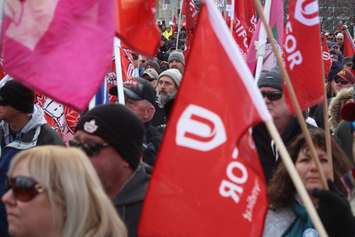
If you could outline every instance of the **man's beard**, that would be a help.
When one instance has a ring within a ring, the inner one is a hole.
[[[164,91],[160,91],[162,92],[158,92],[157,98],[159,107],[163,109],[166,104],[166,103],[172,99],[174,99],[176,95],[176,91],[169,93],[168,93]]]

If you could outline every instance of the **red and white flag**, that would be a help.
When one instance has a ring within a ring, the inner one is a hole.
[[[202,5],[197,27],[184,77],[166,132],[144,204],[138,236],[144,237],[153,236],[157,237],[168,236],[202,237],[211,236],[227,237],[235,235],[242,236],[261,236],[263,228],[264,218],[267,209],[266,190],[263,174],[252,139],[250,138],[249,127],[261,120],[269,120],[270,116],[248,68],[235,42],[213,0],[207,0]]]
[[[332,64],[332,60],[330,56],[329,47],[328,48],[326,37],[322,38],[322,56],[324,67],[325,77],[327,78]]]
[[[151,56],[155,55],[160,43],[160,31],[156,23],[156,0],[137,0],[133,1],[121,0],[116,0],[118,12],[117,13],[117,34],[121,40],[125,42],[129,47],[143,54]]]
[[[184,0],[183,3],[182,10],[182,14],[184,14],[185,15],[186,29],[188,33],[190,33],[195,29],[199,12],[200,4],[200,0]]]
[[[287,70],[293,85],[297,98],[302,109],[310,107],[321,102],[324,95],[324,87],[322,75],[322,52],[321,47],[320,24],[318,1],[314,0],[310,1],[306,0],[289,0],[289,18],[285,28],[285,36],[283,50]],[[290,107],[293,109],[289,102]],[[287,97],[289,97],[287,92]]]
[[[344,57],[352,57],[355,52],[355,46],[354,41],[350,34],[348,30],[346,30],[348,29],[344,30]]]
[[[80,1],[70,0],[52,0],[50,1],[5,1],[2,42],[2,51],[5,71],[15,78],[29,85],[59,102],[63,103],[82,110],[86,108],[89,101],[98,89],[111,60],[113,48],[114,24],[113,4],[112,0],[84,0]]]

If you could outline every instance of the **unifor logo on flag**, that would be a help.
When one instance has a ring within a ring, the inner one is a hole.
[[[305,109],[321,102],[323,98],[323,91],[322,64],[323,62],[322,55],[320,29],[318,8],[318,4],[317,0],[310,1],[308,0],[289,0],[289,18],[285,26],[285,37],[283,46],[283,50],[287,69],[289,75],[296,93],[296,95],[302,109]],[[290,107],[293,109],[291,105],[288,93],[286,93]]]
[[[263,173],[249,130],[251,126],[263,120],[269,120],[270,116],[248,68],[234,40],[213,0],[207,0],[202,3],[197,26],[183,80],[172,112],[170,116],[145,201],[139,227],[139,236],[144,237],[182,236],[189,237],[201,237],[212,236],[227,237],[236,235],[246,237],[258,237],[262,235],[264,219],[267,210],[266,189]]]

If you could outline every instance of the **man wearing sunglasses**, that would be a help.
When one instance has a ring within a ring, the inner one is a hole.
[[[285,144],[288,145],[301,131],[297,121],[290,112],[283,92],[283,83],[279,69],[277,67],[269,71],[263,71],[258,82],[258,86],[268,109],[281,136]],[[270,180],[279,162],[279,155],[276,149],[276,147],[267,130],[263,123],[254,127],[252,132],[255,144],[258,151],[262,166],[263,166],[264,174],[267,182]]]
[[[11,161],[15,154],[22,150],[25,150],[36,146],[50,144],[65,145],[60,138],[52,128],[46,122],[43,111],[41,108],[34,105],[34,91],[26,87],[20,83],[11,79],[4,84],[0,89],[0,120],[2,120],[0,124],[0,143],[1,147],[0,154],[0,197],[6,192],[5,186],[6,176]],[[0,236],[7,236],[7,230],[6,215],[4,206],[1,202],[0,207]]]
[[[100,105],[95,107],[83,115],[79,120],[74,138],[70,143],[71,146],[75,146],[81,148],[91,159],[93,165],[97,172],[106,192],[112,199],[117,210],[128,229],[129,237],[137,236],[137,227],[144,198],[150,177],[147,173],[146,168],[142,161],[142,148],[144,132],[144,126],[138,117],[124,106],[117,104],[110,104],[108,105]]]

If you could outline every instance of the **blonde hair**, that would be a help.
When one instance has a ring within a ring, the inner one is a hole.
[[[97,175],[91,163],[83,152],[76,148],[68,148],[57,146],[49,145],[47,146],[40,146],[18,153],[12,161],[9,170],[9,176],[13,173],[14,169],[19,162],[23,160],[28,161],[28,167],[30,175],[46,189],[52,210],[55,211],[57,207],[62,209],[62,212],[54,212],[54,221],[61,220],[63,224],[61,236],[66,237],[127,237],[127,232],[125,226],[119,217],[111,201],[105,193]]]

